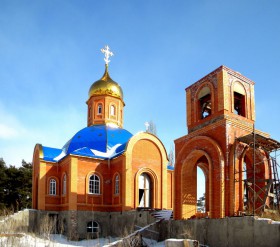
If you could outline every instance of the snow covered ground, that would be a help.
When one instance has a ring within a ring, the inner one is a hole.
[[[68,246],[87,247],[98,247],[106,245],[113,242],[117,240],[118,239],[110,238],[104,238],[88,240],[74,241],[68,241],[65,236],[61,235],[50,235],[50,240],[41,238],[27,234],[19,234],[16,236],[11,236],[7,237],[3,236],[0,237],[0,247],[4,246],[7,247],[64,247]],[[148,240],[150,239],[145,239],[149,246],[160,247],[161,247],[165,246],[163,242],[158,243],[154,241]]]

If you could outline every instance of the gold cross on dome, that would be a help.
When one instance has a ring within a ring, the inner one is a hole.
[[[103,47],[101,50],[102,54],[103,52],[105,56],[104,60],[106,65],[108,65],[109,61],[110,63],[109,57],[114,55],[112,51],[111,53],[109,46],[107,44],[104,49]]]

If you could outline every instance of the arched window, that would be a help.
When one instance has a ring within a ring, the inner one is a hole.
[[[97,114],[102,114],[102,105],[100,102],[97,107]]]
[[[65,195],[66,195],[66,190],[67,192],[66,188],[67,184],[67,180],[65,179],[67,179],[66,174],[64,174],[63,179],[63,183],[62,194]]]
[[[92,194],[100,194],[100,178],[96,175],[94,174],[90,176],[89,181],[89,193]]]
[[[90,233],[98,233],[99,231],[99,224],[95,221],[91,221],[87,223],[87,232]]]
[[[110,108],[110,115],[115,116],[116,112],[116,109],[114,105],[111,105]]]
[[[119,194],[120,190],[119,185],[120,187],[120,184],[119,175],[116,175],[115,180],[115,194]]]
[[[244,95],[240,94],[236,92],[234,92],[234,113],[241,116],[245,116],[245,99]]]
[[[52,195],[56,195],[56,180],[54,179],[50,179],[49,186],[49,194]]]
[[[211,92],[209,87],[207,86],[206,86],[202,88],[198,95],[199,102],[199,106],[198,106],[200,114],[200,119],[203,119],[211,115],[212,111],[211,100]]]
[[[246,116],[245,107],[245,90],[241,83],[238,82],[234,84],[234,95],[233,93],[234,101],[233,112],[238,115],[245,117]]]

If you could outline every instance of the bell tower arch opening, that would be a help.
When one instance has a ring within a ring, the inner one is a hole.
[[[207,174],[205,174],[204,169],[204,165],[203,163],[199,163],[197,166],[197,213],[201,213],[202,214],[206,212],[206,207],[205,203],[206,199],[206,182],[205,184]]]
[[[188,156],[182,168],[182,218],[202,217],[206,216],[207,212],[211,211],[210,195],[211,187],[209,175],[211,170],[210,167],[211,166],[209,158],[204,152],[200,150],[195,150],[192,154]],[[198,205],[198,191],[203,191],[205,192],[200,196],[205,198],[202,206]]]
[[[270,154],[270,152],[280,149],[280,143],[267,137],[252,133],[248,135],[238,138],[238,144],[236,150],[238,150],[245,145],[244,151],[239,155],[237,155],[238,165],[235,169],[236,176],[235,187],[235,199],[237,203],[235,209],[237,211],[243,214],[250,215],[261,214],[271,210],[279,210],[279,192],[277,188],[279,187],[279,178],[277,168],[277,164],[274,159]]]
[[[198,95],[198,105],[199,119],[203,119],[211,115],[212,113],[211,93],[210,89],[208,86],[204,86],[200,91]]]
[[[244,212],[249,212],[251,209],[252,205],[250,202],[250,200],[252,192],[250,189],[251,186],[253,181],[253,168],[252,163],[249,157],[248,156],[248,152],[246,155],[246,149],[245,149],[243,154],[239,161],[238,167],[236,167],[235,187],[235,191],[236,205],[235,211]]]
[[[249,167],[246,162],[246,159],[243,160],[242,171],[242,180],[241,193],[240,193],[243,197],[241,201],[244,210],[248,210],[249,205],[248,201],[249,195],[249,191],[247,186],[247,167]]]
[[[246,91],[243,85],[239,82],[235,82],[233,88],[233,113],[241,116],[246,117]]]

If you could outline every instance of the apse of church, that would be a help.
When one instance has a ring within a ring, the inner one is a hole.
[[[254,129],[255,113],[254,82],[239,73],[224,66],[221,66],[195,83],[186,88],[187,118],[188,135],[175,140],[176,161],[175,166],[175,190],[174,215],[175,219],[197,217],[198,213],[196,205],[197,199],[197,170],[198,166],[203,172],[205,177],[205,210],[204,217],[219,218],[237,215],[243,213],[254,214],[268,208],[272,208],[275,200],[280,195],[272,195],[273,187],[277,185],[272,176],[273,162],[268,154],[272,151],[279,149],[280,145],[277,141],[270,139],[268,134]],[[257,148],[253,148],[252,143],[258,143]],[[272,141],[276,145],[269,145]]]
[[[70,218],[78,219],[79,212],[120,212],[129,211],[141,208],[145,209],[172,209],[173,197],[173,170],[167,168],[167,153],[161,141],[155,136],[146,132],[142,132],[134,135],[123,128],[124,98],[121,86],[109,76],[109,59],[113,54],[107,45],[102,51],[105,55],[105,71],[103,76],[90,86],[87,102],[88,110],[86,127],[79,131],[61,148],[53,148],[37,144],[34,149],[33,164],[33,208],[50,212],[71,212],[71,216],[65,216],[65,220],[70,224]],[[87,229],[87,221],[78,223],[77,229]]]

